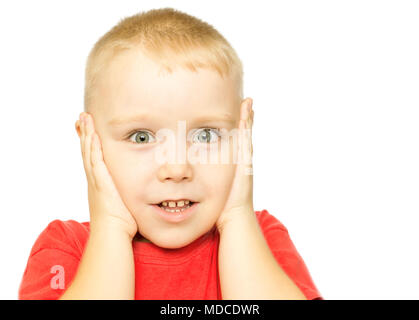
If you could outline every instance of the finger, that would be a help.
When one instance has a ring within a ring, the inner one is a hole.
[[[254,113],[252,109],[249,115],[248,122],[248,127],[251,128],[252,128],[253,124],[253,115]]]
[[[241,127],[239,131],[240,138],[239,136],[240,145],[239,143],[240,148],[239,152],[241,157],[242,163],[242,164],[247,165],[251,163],[251,158],[250,160],[249,154],[251,147],[251,130],[249,127],[248,120],[241,120]]]
[[[85,146],[86,160],[89,167],[89,171],[91,168],[91,148],[92,128],[90,115],[86,113],[85,123],[86,135]]]
[[[246,128],[247,126],[247,120],[240,120],[239,131],[239,145],[238,156],[239,154],[238,173],[241,175],[252,175],[252,162],[250,138],[250,130]]]
[[[90,142],[90,164],[92,169],[96,168],[100,164],[102,159],[103,159],[101,151],[100,140],[94,126],[93,118],[89,116],[90,117],[88,125],[89,127],[91,137]]]
[[[83,113],[83,126],[82,124],[83,132],[83,156],[84,166],[86,173],[87,178],[91,183],[92,179],[92,174],[90,158],[90,147],[91,143],[90,138],[91,140],[91,135],[89,131],[89,127],[87,115],[86,113]]]
[[[247,119],[249,115],[249,110],[248,108],[249,102],[247,98],[245,101],[244,100],[241,106],[240,119],[241,120],[245,120]]]
[[[102,148],[101,144],[100,139],[97,133],[96,132],[93,134],[92,141],[91,159],[92,163],[92,171],[93,169],[95,183],[98,189],[102,189],[102,184],[99,178],[104,176],[106,173],[107,168],[106,167],[104,163]]]
[[[240,113],[239,130],[239,148],[238,152],[239,158],[239,163],[241,163],[245,162],[245,153],[242,151],[246,149],[246,146],[243,146],[245,144],[245,139],[246,135],[245,130],[250,127],[248,123],[251,116],[251,113],[252,99],[248,98],[242,102]]]
[[[250,150],[251,156],[253,156],[253,147],[252,138],[253,124],[253,120],[254,112],[252,109],[249,118],[249,120],[247,122],[247,129],[249,129],[249,140],[248,142],[249,146],[248,146]]]
[[[252,110],[253,100],[251,99],[250,98],[247,104],[247,118],[246,116],[247,123],[247,127],[250,128],[253,120],[253,108]]]
[[[93,121],[93,118],[90,117],[89,128],[90,128],[91,136],[90,155],[90,163],[93,170],[99,164],[98,147],[98,136],[95,129]]]
[[[251,155],[252,157],[253,155],[253,150],[252,137],[253,123],[254,117],[253,104],[253,100],[252,100],[249,107],[250,110],[248,123],[248,127],[250,130],[250,135],[249,140],[250,138],[249,144]]]
[[[245,156],[245,164],[248,165],[252,166],[252,157],[253,153],[252,142],[252,129],[250,126],[249,120],[246,124],[246,128],[244,132],[244,141],[243,148],[244,146],[243,152],[245,153],[244,158]]]
[[[85,125],[83,116],[81,113],[80,120],[80,133],[81,131],[80,140],[81,150],[83,163],[86,173],[86,177],[87,175],[87,169],[85,157],[85,138],[86,140],[85,133]]]
[[[244,165],[247,167],[243,170],[245,170],[245,174],[249,175],[253,174],[252,159],[253,155],[252,138],[252,116],[253,112],[252,107],[252,100],[250,100],[247,106],[248,116],[245,122],[245,127],[243,141],[243,149]]]
[[[94,183],[97,188],[100,188],[100,184],[98,182],[97,175],[98,177],[97,169],[99,161],[99,157],[98,152],[99,154],[98,147],[97,135],[95,132],[92,137],[91,150],[91,168],[92,166],[93,179]]]
[[[93,119],[94,118],[90,117],[90,123],[89,123],[91,131],[91,144],[90,157],[92,174],[95,185],[100,190],[105,184],[106,186],[106,181],[101,180],[105,177],[109,175],[107,168],[104,161],[103,155],[103,151],[100,139],[95,129]]]
[[[246,118],[245,117],[245,108],[246,110],[245,102],[242,102],[239,109],[239,118],[238,125],[235,129],[234,131],[235,131],[232,142],[233,144],[233,162],[238,165],[242,164],[241,163],[240,147],[241,141],[241,131],[243,127],[243,123],[242,119]]]
[[[91,164],[93,169],[95,169],[97,166],[100,160],[99,153],[100,153],[98,145],[99,143],[98,141],[98,137],[96,133],[94,133],[92,138],[91,153]]]

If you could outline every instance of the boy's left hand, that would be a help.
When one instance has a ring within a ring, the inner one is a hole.
[[[238,159],[234,179],[230,193],[225,206],[216,223],[216,226],[220,232],[226,223],[231,223],[234,219],[239,218],[244,215],[254,214],[253,201],[253,173],[252,158],[253,154],[252,139],[252,135],[253,117],[254,113],[252,109],[252,99],[248,98],[242,102],[240,110],[239,132],[238,155]]]

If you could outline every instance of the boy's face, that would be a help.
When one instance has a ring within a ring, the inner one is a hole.
[[[231,78],[222,79],[215,71],[201,69],[195,73],[179,67],[170,74],[162,72],[160,67],[145,56],[138,50],[128,50],[118,55],[102,75],[98,84],[92,113],[96,130],[101,140],[105,162],[123,201],[137,222],[138,229],[142,236],[160,247],[169,248],[178,248],[187,245],[211,229],[215,224],[227,200],[233,180],[236,166],[230,158],[229,163],[192,163],[187,159],[182,163],[156,162],[156,150],[161,143],[157,142],[157,130],[169,129],[178,137],[178,121],[185,121],[187,138],[190,134],[194,142],[184,140],[187,151],[193,144],[196,150],[210,148],[206,139],[213,141],[217,139],[216,131],[208,132],[211,136],[204,138],[203,128],[224,128],[230,131],[238,126],[240,115],[240,100],[237,94],[235,81]],[[178,222],[169,222],[160,216],[152,205],[170,199],[189,199],[198,203],[193,214],[185,220]],[[181,148],[180,143],[174,148]],[[231,143],[228,151],[232,151]]]

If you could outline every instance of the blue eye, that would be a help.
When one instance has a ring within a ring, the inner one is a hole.
[[[128,139],[133,142],[137,144],[146,144],[150,142],[154,142],[156,140],[153,137],[150,139],[151,136],[149,132],[145,131],[138,131],[131,134],[129,135]],[[134,137],[134,141],[133,141],[129,138]],[[150,141],[151,140],[153,141]]]
[[[203,130],[202,131],[198,131],[198,134],[192,138],[192,141],[195,142],[197,141],[193,138],[197,137],[198,141],[198,143],[214,143],[218,142],[218,141],[221,136],[219,129],[215,128],[203,128]]]

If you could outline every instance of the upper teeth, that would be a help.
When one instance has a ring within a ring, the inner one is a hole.
[[[186,203],[186,205],[189,204],[190,201],[188,200],[183,201],[183,200],[181,201],[176,201],[178,202],[172,201],[167,201],[169,202],[163,201],[162,204],[163,206],[176,207],[183,207]]]

